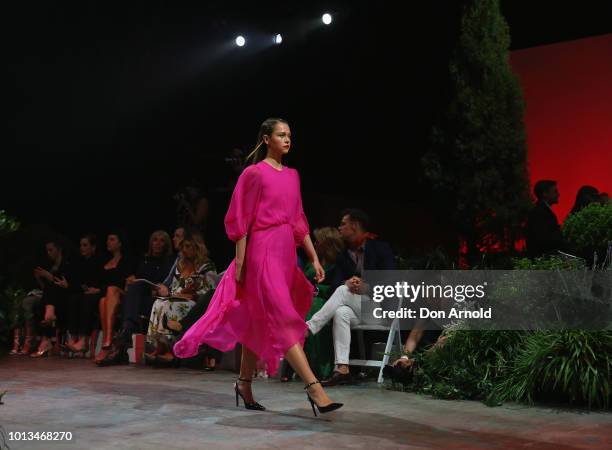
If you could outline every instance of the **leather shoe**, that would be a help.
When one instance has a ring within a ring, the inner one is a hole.
[[[100,361],[100,362],[96,364],[100,367],[103,367],[115,365],[129,364],[129,357],[126,349],[122,347],[112,348],[105,358]]]
[[[343,374],[335,370],[330,377],[326,379],[321,381],[321,385],[324,387],[328,387],[332,386],[352,384],[354,380],[350,373]]]

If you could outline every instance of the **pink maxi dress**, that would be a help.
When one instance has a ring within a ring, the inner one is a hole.
[[[305,317],[310,308],[315,288],[307,279],[297,265],[296,247],[301,245],[310,228],[302,208],[299,175],[295,169],[286,167],[279,171],[263,160],[244,169],[236,184],[224,222],[227,235],[234,243],[247,234],[247,244],[241,285],[235,282],[235,258],[230,264],[216,289],[206,312],[184,335],[174,346],[174,353],[181,358],[188,358],[196,355],[201,344],[207,344],[223,352],[232,350],[238,342],[253,351],[258,357],[267,363],[268,372],[273,375],[277,372],[280,359],[295,343],[303,344],[306,327]]]

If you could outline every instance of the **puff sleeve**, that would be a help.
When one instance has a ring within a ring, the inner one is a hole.
[[[224,221],[226,233],[230,240],[236,242],[246,235],[249,231],[254,221],[262,189],[262,185],[260,169],[254,165],[245,168],[239,177],[231,198],[230,205],[225,217]]]
[[[296,180],[297,184],[297,198],[298,204],[296,210],[296,214],[293,221],[293,232],[295,244],[297,246],[301,246],[305,238],[309,233],[309,225],[305,214],[303,210],[302,198],[301,194],[299,174],[295,171]]]

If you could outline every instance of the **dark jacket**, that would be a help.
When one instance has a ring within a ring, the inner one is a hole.
[[[81,290],[84,286],[96,288],[100,288],[102,283],[104,260],[100,257],[96,255],[87,258],[80,257],[78,265],[78,283]]]
[[[390,246],[387,242],[376,239],[369,239],[365,241],[364,258],[364,262],[363,266],[364,270],[392,270],[397,268],[396,261],[392,250]],[[338,256],[336,262],[335,279],[332,286],[332,292],[350,278],[355,275],[361,277],[363,274],[358,273],[356,266],[347,250],[349,249],[344,249]]]
[[[125,290],[126,278],[135,273],[135,265],[133,260],[129,256],[123,255],[115,268],[109,269],[103,269],[101,273],[101,289],[104,293],[109,286],[115,286]]]
[[[563,249],[564,245],[560,226],[557,220],[555,213],[543,202],[538,202],[529,214],[527,224],[526,243],[529,256],[536,257]]]
[[[41,300],[41,305],[46,305],[51,304],[57,306],[62,303],[61,299],[73,294],[80,292],[80,287],[78,283],[78,277],[75,265],[71,263],[71,261],[63,257],[58,269],[54,270],[48,267],[49,272],[54,276],[58,278],[65,278],[68,284],[68,288],[64,288],[57,285],[52,281],[47,280],[43,280],[43,296]]]
[[[155,283],[161,283],[165,279],[173,265],[174,260],[174,256],[151,256],[145,255],[139,264],[135,274],[136,278],[143,278]]]

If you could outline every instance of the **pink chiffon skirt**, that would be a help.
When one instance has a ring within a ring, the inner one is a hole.
[[[182,359],[197,355],[200,345],[207,344],[223,352],[232,350],[238,342],[248,348],[267,364],[268,371],[272,376],[277,372],[280,360],[289,348],[297,343],[303,345],[306,328],[305,317],[310,308],[315,288],[306,278],[297,265],[296,249],[291,224],[283,224],[262,230],[254,231],[248,236],[242,284],[238,285],[235,280],[235,259],[231,262],[215,291],[206,313],[194,324],[174,346],[174,353]]]

